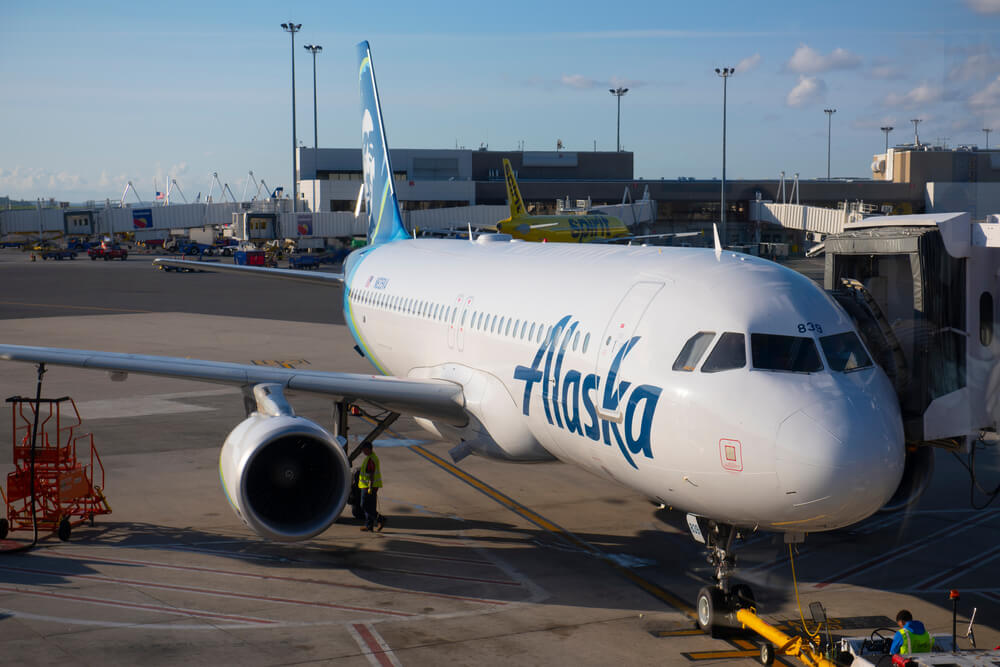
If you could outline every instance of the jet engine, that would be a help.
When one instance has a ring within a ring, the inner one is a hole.
[[[908,447],[905,458],[903,475],[897,488],[890,500],[881,508],[880,512],[893,512],[905,509],[917,501],[927,488],[932,476],[934,465],[934,454],[932,446],[918,446],[912,448]]]
[[[279,541],[294,541],[308,539],[324,531],[338,518],[346,502],[351,481],[350,465],[342,447],[328,431],[310,420],[295,415],[282,394],[280,385],[263,384],[253,387],[258,409],[228,434],[220,455],[220,477],[227,496],[238,516],[260,536]]]

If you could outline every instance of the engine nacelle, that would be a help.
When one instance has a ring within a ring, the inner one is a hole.
[[[881,508],[880,512],[893,512],[905,509],[917,501],[928,487],[932,476],[934,465],[934,448],[930,446],[921,446],[906,452],[903,475],[897,488],[890,500]]]
[[[330,433],[310,420],[290,414],[269,415],[256,411],[229,434],[220,454],[220,476],[226,494],[238,516],[257,534],[277,541],[294,541],[308,539],[324,531],[338,518],[346,502],[351,481],[350,465],[342,448]]]

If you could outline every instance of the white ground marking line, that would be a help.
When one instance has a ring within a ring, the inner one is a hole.
[[[371,665],[375,667],[401,667],[401,664],[389,646],[372,625],[368,624],[357,623],[347,626],[349,632],[359,646]]]
[[[105,400],[82,401],[76,404],[82,419],[88,420],[137,417],[210,411],[215,409],[183,402],[185,399],[240,394],[239,390],[228,388],[222,389],[128,397]]]
[[[940,585],[957,577],[979,568],[1000,557],[1000,544],[995,547],[987,551],[978,553],[955,565],[950,569],[943,572],[938,572],[931,576],[913,585],[912,588],[919,590],[929,588],[932,584],[936,584]]]

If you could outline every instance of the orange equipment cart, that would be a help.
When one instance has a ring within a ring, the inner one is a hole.
[[[92,433],[82,433],[80,415],[72,398],[40,399],[37,437],[32,466],[32,437],[34,425],[36,398],[14,396],[5,400],[12,406],[13,471],[8,474],[6,494],[0,489],[8,518],[0,520],[0,539],[5,538],[9,530],[31,530],[36,519],[39,532],[56,532],[60,540],[68,540],[72,527],[88,521],[92,524],[95,516],[112,513],[104,493],[105,483],[104,468],[94,444]],[[32,479],[34,483],[35,519],[32,510]]]

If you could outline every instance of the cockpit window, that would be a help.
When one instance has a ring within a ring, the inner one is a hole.
[[[681,371],[690,372],[694,370],[706,350],[715,336],[715,332],[703,332],[697,333],[686,342],[674,363],[672,369],[675,371]]]
[[[844,372],[872,366],[872,362],[854,331],[822,337],[820,341],[829,366],[833,371]]]
[[[822,371],[824,367],[818,353],[815,343],[812,338],[765,334],[751,334],[751,349],[754,368],[764,370],[811,373]]]
[[[745,337],[743,333],[726,332],[721,335],[718,342],[702,366],[701,371],[707,373],[717,372],[745,367],[746,363]]]

